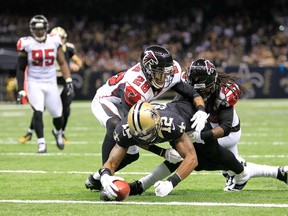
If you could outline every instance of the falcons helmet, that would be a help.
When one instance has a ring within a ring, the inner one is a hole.
[[[142,70],[146,77],[149,83],[157,89],[161,89],[162,88],[166,85],[170,84],[173,78],[173,74],[174,70],[173,65],[173,60],[171,55],[169,51],[162,47],[157,45],[152,45],[147,48],[142,52],[141,57],[141,66]]]
[[[36,40],[39,42],[42,42],[46,40],[46,36],[49,29],[49,25],[48,21],[46,17],[42,15],[37,15],[31,18],[29,25],[31,34],[34,38]]]
[[[216,87],[216,83],[218,75],[218,74],[215,67],[213,63],[212,63],[208,60],[203,58],[193,61],[192,63],[188,69],[186,79],[187,82],[192,85],[197,92],[205,99],[208,97],[215,91]]]

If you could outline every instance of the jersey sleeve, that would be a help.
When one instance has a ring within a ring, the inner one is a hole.
[[[120,121],[122,122],[118,123],[114,131],[113,136],[114,139],[117,144],[124,148],[128,148],[130,146],[137,144],[135,140],[133,138],[130,132],[129,126],[127,122],[127,117],[125,117]]]
[[[17,41],[17,45],[16,47],[18,52],[25,51],[26,51],[25,48],[29,42],[29,37],[22,37]]]

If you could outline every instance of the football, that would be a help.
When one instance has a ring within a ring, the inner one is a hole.
[[[117,196],[116,201],[122,201],[128,197],[130,192],[130,188],[129,184],[126,181],[116,180],[113,182],[119,189],[120,190],[116,192]]]

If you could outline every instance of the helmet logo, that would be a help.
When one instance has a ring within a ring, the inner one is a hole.
[[[214,65],[208,60],[205,60],[205,64],[207,69],[207,74],[211,75],[211,73],[212,75],[215,69]]]
[[[150,69],[152,65],[156,65],[158,64],[158,60],[154,54],[153,51],[147,51],[146,53],[145,51],[145,56],[143,58],[143,65],[149,67]]]
[[[150,110],[151,114],[151,118],[154,120],[157,119],[158,116],[155,109],[154,108]]]

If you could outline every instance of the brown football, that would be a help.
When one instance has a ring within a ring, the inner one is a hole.
[[[120,190],[116,192],[117,196],[116,201],[122,201],[128,197],[130,192],[130,188],[129,184],[126,181],[116,180],[113,182],[119,189]]]

